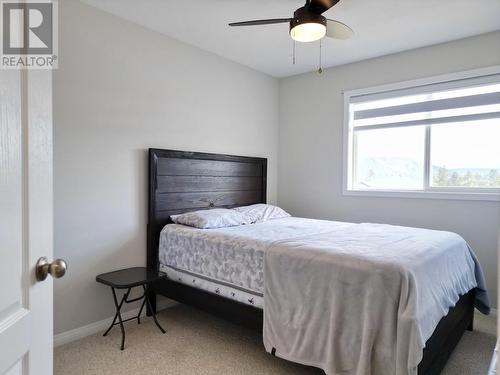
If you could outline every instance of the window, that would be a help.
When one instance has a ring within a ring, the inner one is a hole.
[[[455,75],[449,80],[439,79],[400,84],[396,87],[388,86],[378,89],[345,92],[346,113],[344,190],[346,194],[431,197],[498,200],[500,191],[500,68],[481,76],[460,78]]]

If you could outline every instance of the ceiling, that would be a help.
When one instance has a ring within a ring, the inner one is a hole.
[[[304,4],[304,0],[108,0],[81,0],[88,4],[161,33],[276,77],[283,77],[319,69],[319,42],[296,43],[296,63],[292,62],[293,43],[288,34],[288,24],[232,28],[226,26],[228,22],[267,18],[291,17],[294,10]],[[324,68],[476,35],[500,29],[500,0],[343,0],[323,15],[350,25],[355,31],[354,37],[346,41],[324,38],[322,44],[322,64]]]

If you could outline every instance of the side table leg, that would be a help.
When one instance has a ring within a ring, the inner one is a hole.
[[[157,299],[156,294],[157,293],[149,291],[151,292],[148,292],[149,304],[146,305],[146,315],[148,316],[152,316],[154,312],[155,313],[156,313],[157,303]],[[152,308],[148,307],[151,306]]]
[[[164,335],[166,332],[161,326],[157,320],[155,311],[152,307],[149,298],[149,285],[145,286],[143,285],[144,290],[145,294],[145,299],[148,306],[152,314],[153,319],[158,328],[159,328]]]
[[[115,324],[116,320],[118,316],[118,313],[115,313],[115,315],[111,324],[108,329],[107,329],[103,335],[104,336],[106,336]]]
[[[107,329],[103,335],[105,337],[116,323],[116,319],[118,318],[118,311],[120,310],[130,291],[130,288],[124,296],[123,296],[121,301],[116,310],[116,312],[112,322],[108,329]],[[112,288],[113,294],[114,292],[114,288]],[[116,308],[116,304],[115,302],[115,306]]]
[[[143,300],[138,314],[137,317],[138,324],[140,324],[140,317],[143,309],[146,303],[146,295],[145,298]]]
[[[121,315],[120,311],[123,303],[123,300],[126,299],[126,295],[127,297],[130,290],[126,293],[120,304],[118,304],[116,293],[114,288],[112,288],[113,297],[115,305],[120,326],[122,334],[121,346],[121,350],[124,350],[125,334],[125,332]]]

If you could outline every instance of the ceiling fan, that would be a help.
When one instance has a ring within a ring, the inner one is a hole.
[[[325,36],[337,39],[347,39],[353,35],[353,30],[348,26],[341,22],[328,19],[321,14],[323,13],[338,3],[341,0],[306,0],[305,6],[296,9],[292,18],[287,18],[267,19],[239,22],[229,23],[229,26],[245,26],[264,25],[282,23],[289,23],[289,33],[292,39],[301,42],[310,42],[318,40]]]

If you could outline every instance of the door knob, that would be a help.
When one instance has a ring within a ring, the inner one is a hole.
[[[36,278],[38,281],[42,281],[46,279],[49,272],[53,278],[60,278],[64,276],[66,272],[67,266],[66,262],[62,259],[57,259],[49,263],[46,257],[42,257],[37,261],[35,270],[36,274]]]

